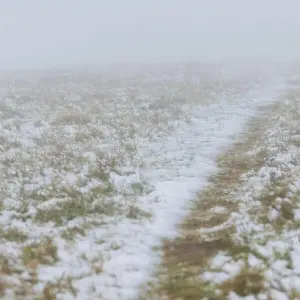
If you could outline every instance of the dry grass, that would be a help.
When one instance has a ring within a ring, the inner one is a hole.
[[[228,296],[230,292],[234,292],[241,297],[245,297],[251,295],[257,295],[261,293],[266,290],[265,281],[265,277],[264,275],[265,269],[256,269],[249,266],[244,266],[237,275],[222,283],[219,287],[222,292],[223,299]]]
[[[23,248],[22,255],[22,260],[24,265],[27,266],[35,262],[43,264],[53,264],[58,261],[57,251],[57,247],[54,243],[51,238],[45,238],[44,240],[28,245]]]
[[[5,229],[7,230],[0,229],[0,238],[2,238],[8,241],[14,242],[21,243],[25,242],[28,238],[27,234],[24,233],[24,232],[17,228],[9,227],[11,228]]]

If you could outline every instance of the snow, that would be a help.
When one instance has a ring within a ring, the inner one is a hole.
[[[141,138],[136,141],[136,151],[143,162],[142,166],[125,166],[117,173],[111,172],[112,181],[121,190],[142,179],[147,183],[144,194],[135,196],[135,201],[144,210],[152,213],[152,217],[143,219],[131,219],[120,216],[106,217],[101,226],[89,229],[86,235],[76,237],[72,246],[58,236],[62,230],[48,224],[39,225],[30,220],[26,221],[27,229],[23,228],[32,240],[47,234],[52,236],[58,248],[59,261],[52,266],[42,265],[38,267],[39,284],[35,286],[35,291],[41,291],[45,283],[54,281],[65,275],[75,278],[73,282],[78,292],[76,297],[66,292],[57,295],[57,299],[104,299],[108,300],[123,299],[133,299],[138,296],[140,285],[147,282],[154,274],[155,268],[160,261],[160,252],[152,250],[160,244],[162,238],[177,236],[176,226],[188,212],[191,202],[208,183],[208,178],[217,171],[216,158],[230,146],[236,134],[241,133],[247,121],[258,114],[260,108],[278,100],[281,93],[285,86],[285,78],[268,74],[268,81],[252,86],[245,92],[232,93],[218,95],[212,104],[193,103],[188,109],[189,116],[188,120],[175,120],[170,118],[168,122],[170,130],[160,138],[157,134],[154,139]],[[28,118],[19,129],[21,147],[29,149],[37,147],[35,139],[52,130],[49,119],[39,128],[34,125],[35,121]],[[44,165],[43,175],[34,176],[35,180],[25,187],[30,190],[47,185],[51,177],[59,172]],[[9,211],[2,211],[0,219],[0,224],[22,228],[25,223],[12,218]],[[66,171],[59,180],[62,185],[74,186],[81,175]],[[34,215],[37,209],[55,206],[62,200],[54,197],[47,201],[31,207],[27,215]],[[268,181],[276,175],[279,170],[270,168],[260,170],[258,177],[261,183],[262,174],[266,175],[263,180]],[[69,145],[75,152],[82,153],[91,163],[95,161],[94,152]],[[84,194],[103,183],[93,179],[79,190]],[[17,256],[19,252],[17,247],[6,242],[0,249]],[[79,130],[74,124],[64,128],[72,136]],[[81,221],[79,217],[69,222],[68,227],[79,225]],[[18,134],[12,136],[11,131],[18,132],[12,126],[8,134],[10,139],[18,139]],[[6,152],[6,159],[15,157],[13,149]],[[248,230],[259,230],[256,225],[249,222]],[[4,202],[14,206],[15,199],[7,198]],[[109,145],[96,145],[113,150],[114,141]],[[101,269],[100,273],[93,272],[92,267],[97,267],[97,263]],[[282,156],[276,156],[276,161],[288,161]],[[11,189],[15,190],[17,185],[16,181],[11,181]],[[234,267],[228,265],[228,272],[234,273]],[[126,199],[120,198],[120,202],[127,204]],[[243,215],[243,222],[247,223],[247,216]],[[16,153],[26,160],[25,154]],[[255,177],[249,184],[255,185]],[[270,217],[275,218],[275,213],[271,212]],[[117,105],[127,105],[121,101]],[[56,116],[61,108],[56,108]],[[103,129],[102,134],[110,134]],[[161,129],[157,129],[158,134],[162,134]],[[143,118],[139,126],[143,127]],[[65,138],[62,131],[60,138]],[[6,124],[2,123],[2,130]],[[240,268],[236,265],[236,271]],[[11,109],[15,109],[12,104]]]
[[[164,145],[165,150],[172,161],[172,166],[169,170],[164,168],[147,171],[144,170],[144,175],[153,186],[154,191],[138,201],[150,206],[155,213],[155,218],[152,223],[140,224],[143,226],[134,226],[120,222],[106,229],[104,234],[101,229],[92,231],[95,236],[102,236],[106,234],[117,239],[122,245],[122,251],[109,251],[111,259],[104,264],[104,270],[102,275],[90,280],[77,281],[76,285],[79,289],[78,299],[85,299],[88,288],[92,283],[96,288],[96,293],[105,295],[105,299],[130,299],[136,295],[138,286],[146,281],[158,260],[152,250],[153,246],[159,245],[159,238],[170,237],[176,234],[175,226],[186,213],[187,203],[195,197],[197,192],[205,186],[207,177],[216,171],[215,157],[229,145],[234,134],[239,132],[249,117],[253,116],[256,112],[257,106],[262,103],[266,104],[271,102],[268,98],[257,97],[256,99],[246,99],[247,105],[251,100],[253,106],[246,109],[224,103],[220,109],[215,105],[210,106],[206,109],[195,109],[194,120],[188,125],[182,126],[169,137]],[[87,238],[78,242],[85,247],[83,252],[90,252],[93,248],[93,243]],[[276,92],[273,98],[268,90],[268,96],[271,100],[276,99]],[[193,137],[195,132],[201,132],[202,136]],[[155,198],[160,199],[158,203],[152,202]],[[163,172],[165,176],[157,176]],[[66,271],[65,266],[60,272]],[[70,261],[67,256],[68,266]],[[73,267],[70,272],[74,273]],[[192,163],[187,160],[192,160]]]

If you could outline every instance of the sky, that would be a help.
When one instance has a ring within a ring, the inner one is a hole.
[[[0,68],[27,68],[78,65],[96,65],[110,63],[138,62],[225,61],[291,61],[300,59],[300,0],[294,0],[225,0],[86,0],[0,0]]]

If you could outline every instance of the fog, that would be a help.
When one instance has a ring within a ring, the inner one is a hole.
[[[50,1],[42,0],[0,0],[0,68],[33,68],[56,67],[75,65],[95,65],[122,62],[200,61],[290,61],[299,59],[300,53],[300,2],[296,0],[261,1],[215,0],[138,0],[115,1],[111,0],[54,0]]]

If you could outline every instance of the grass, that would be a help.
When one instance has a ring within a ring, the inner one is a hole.
[[[299,195],[299,192],[293,194],[289,188],[290,178],[286,178],[285,180],[280,179],[280,180],[272,182],[271,184],[266,187],[262,194],[258,199],[262,203],[262,207],[257,209],[252,212],[260,222],[268,224],[271,223],[273,228],[276,229],[277,233],[282,233],[283,230],[290,229],[294,228],[297,224],[295,221],[295,209],[299,207],[298,199]],[[271,211],[276,212],[276,216],[270,219],[270,216]],[[293,197],[289,197],[291,193]]]
[[[127,218],[132,219],[140,219],[141,217],[147,219],[151,218],[152,216],[151,212],[144,210],[133,204],[131,204],[130,206],[129,204],[127,215],[126,213]]]
[[[77,290],[73,282],[73,278],[72,278],[68,276],[67,277],[63,277],[59,279],[55,282],[46,284],[44,288],[43,287],[42,295],[37,298],[39,300],[56,300],[58,294],[64,292],[64,291],[68,291],[71,296],[76,297],[77,293]]]
[[[57,250],[57,246],[56,246],[51,238],[45,238],[45,239],[39,242],[33,243],[29,245],[23,247],[22,254],[22,261],[24,265],[27,265],[33,262],[37,262],[43,264],[53,264],[57,262],[58,261]]]
[[[265,280],[265,274],[264,276],[265,269],[253,268],[248,266],[244,266],[237,275],[222,283],[219,287],[222,292],[222,297],[228,297],[231,291],[241,297],[245,297],[251,295],[258,295],[266,291]]]
[[[25,242],[28,238],[27,234],[20,230],[21,229],[11,227],[6,230],[0,229],[0,238],[1,238],[8,241],[13,242],[21,243]]]
[[[7,257],[0,255],[0,273],[1,275],[5,274],[6,275],[10,275],[12,272],[9,260]]]
[[[67,241],[74,241],[74,240],[78,235],[81,236],[85,236],[86,232],[87,231],[83,228],[79,226],[74,226],[76,227],[68,228],[61,233],[61,237]]]
[[[42,209],[38,210],[35,216],[35,220],[40,223],[53,222],[58,226],[60,226],[67,222],[72,220],[76,218],[84,216],[92,212],[92,208],[88,200],[89,199],[80,198],[78,199],[74,199],[68,200],[58,204],[52,209]]]

